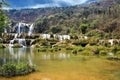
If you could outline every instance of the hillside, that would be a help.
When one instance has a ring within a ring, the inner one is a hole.
[[[64,34],[70,34],[75,35],[84,34],[88,36],[93,36],[101,38],[120,38],[120,24],[119,19],[120,21],[120,14],[119,16],[120,10],[120,1],[118,0],[92,0],[91,2],[87,2],[86,4],[74,6],[66,7],[56,7],[48,8],[30,9],[15,10],[11,10],[8,12],[8,16],[13,20],[11,21],[17,21],[28,22],[26,23],[34,22],[35,24],[35,28],[36,32],[41,33],[51,33],[57,34],[55,33]]]

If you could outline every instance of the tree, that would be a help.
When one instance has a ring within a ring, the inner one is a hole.
[[[89,24],[84,23],[83,22],[80,26],[82,33],[83,34],[85,34],[87,30],[87,29],[89,26]]]
[[[8,20],[8,19],[3,10],[3,6],[7,5],[5,1],[6,0],[1,0],[0,3],[0,34],[5,30],[3,29],[7,26]]]
[[[58,27],[52,27],[51,30],[52,33],[54,34],[58,33],[62,31],[62,28]]]

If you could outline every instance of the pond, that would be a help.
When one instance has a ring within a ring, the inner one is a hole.
[[[30,64],[31,65],[37,65],[37,62],[36,64],[35,60],[37,57],[38,52],[39,54],[39,58],[37,59],[42,60],[60,60],[69,59],[70,58],[70,54],[67,54],[63,52],[55,53],[54,54],[47,52],[40,52],[40,53],[36,50],[33,48],[14,48],[8,47],[10,48],[0,49],[1,54],[0,52],[0,65],[7,64],[5,63],[12,62],[18,62],[16,63],[22,62],[26,62]],[[33,53],[37,52],[36,53],[36,54]]]
[[[111,61],[104,58],[102,58],[95,56],[89,56],[75,55],[70,52],[65,51],[49,52],[50,51],[43,52],[39,52],[38,49],[30,48],[7,48],[3,49],[0,49],[0,65],[2,65],[8,62],[18,62],[18,63],[23,61],[28,63],[31,65],[35,65],[37,70],[37,71],[28,75],[15,77],[9,78],[0,77],[0,80],[119,80],[120,72],[120,65],[118,60],[118,62],[114,61]]]

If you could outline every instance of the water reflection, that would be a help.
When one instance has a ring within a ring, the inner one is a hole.
[[[64,53],[65,52],[56,53],[58,52],[54,53],[45,53],[47,52],[41,53],[36,54],[38,53],[33,53],[36,52],[34,48],[6,48],[4,49],[0,49],[0,53],[1,51],[0,56],[0,65],[2,65],[9,62],[14,62],[18,63],[22,62],[26,62],[30,65],[33,66],[34,65],[38,65],[34,63],[35,61],[38,62],[41,60],[65,60],[70,58],[70,54]]]
[[[61,53],[58,55],[59,59],[66,59],[70,58],[70,54],[62,53]]]
[[[0,65],[2,65],[9,62],[17,62],[17,63],[21,62],[25,62],[30,63],[28,64],[32,66],[33,64],[33,57],[34,59],[33,49],[31,48],[14,48],[8,47],[10,48],[0,49],[1,54],[0,55]]]
[[[45,60],[62,60],[69,59],[70,58],[70,54],[62,53],[56,53],[52,54],[48,53],[48,54],[43,53],[42,55],[42,59]]]

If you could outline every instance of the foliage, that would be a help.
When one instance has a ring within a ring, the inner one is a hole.
[[[92,30],[86,33],[86,35],[90,37],[93,37],[100,38],[104,37],[105,32],[97,30]]]
[[[84,23],[80,25],[81,30],[83,34],[85,34],[87,30],[87,29],[89,26],[89,24],[86,24]]]
[[[82,39],[80,40],[76,40],[72,41],[72,44],[77,46],[81,46],[84,47],[89,43],[88,40]]]
[[[99,54],[102,56],[106,56],[108,52],[105,50],[101,50]]]
[[[28,65],[28,64],[22,62],[20,63],[7,63],[1,66],[0,69],[0,75],[6,77],[11,77],[20,75],[24,75],[32,72],[35,71],[34,67]]]
[[[92,56],[94,53],[91,51],[87,49],[86,49],[82,51],[81,54],[82,55],[88,56]]]
[[[51,30],[52,33],[54,34],[58,33],[62,31],[62,29],[58,27],[52,27]]]
[[[82,5],[76,6],[65,7],[57,8],[59,7],[49,8],[31,9],[16,10],[12,10],[8,12],[7,12],[14,21],[21,21],[23,20],[27,22],[35,22],[35,31],[39,33],[52,33],[69,34],[76,34],[78,35],[83,33],[93,37],[93,36],[103,38],[120,38],[120,26],[120,14],[119,16],[120,9],[120,5],[119,0],[110,0],[112,1],[106,0],[100,0],[99,2],[95,3],[86,4],[86,6],[80,6]]]
[[[9,21],[8,22],[8,17],[7,17],[2,9],[4,5],[7,5],[5,1],[6,0],[2,0],[0,3],[0,35],[4,30],[4,29],[7,25]]]

